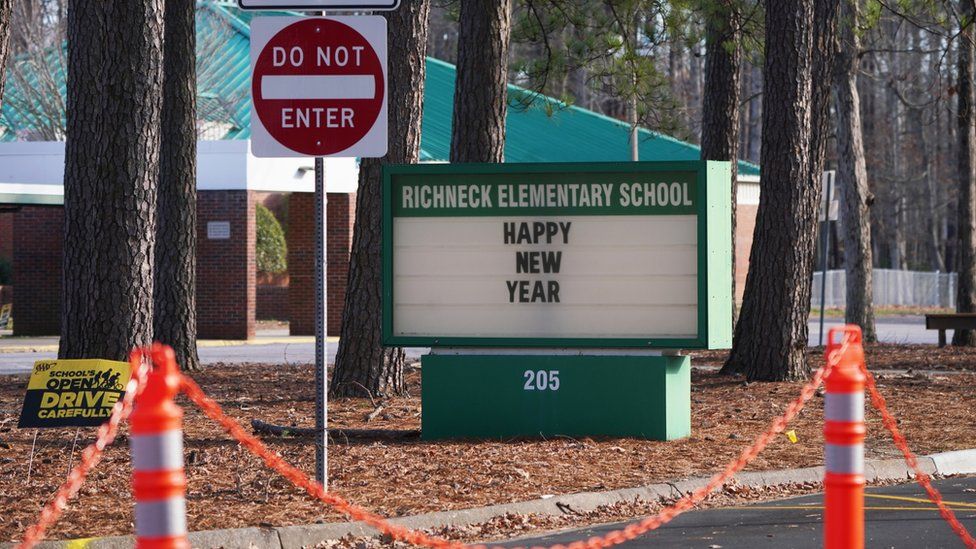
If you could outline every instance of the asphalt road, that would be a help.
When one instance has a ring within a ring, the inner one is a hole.
[[[822,495],[818,494],[747,506],[695,511],[681,515],[670,523],[637,539],[618,546],[631,549],[645,547],[751,549],[759,547],[792,548],[819,548],[823,546],[822,529]],[[962,542],[944,521],[918,485],[913,483],[898,486],[867,488],[865,502],[865,546],[873,548],[930,548],[963,547]],[[972,534],[976,535],[976,477],[942,479],[935,484],[956,515]],[[549,546],[602,535],[628,524],[618,523],[505,542],[506,546]]]
[[[315,354],[314,343],[277,343],[199,347],[198,352],[202,364],[211,364],[223,362],[232,363],[259,363],[300,365],[313,363]],[[0,375],[9,374],[30,373],[35,360],[52,359],[57,357],[57,352],[24,352],[6,353],[0,352]],[[337,343],[331,342],[328,346],[328,363],[334,363],[337,347]],[[427,350],[407,348],[407,359],[417,359]]]

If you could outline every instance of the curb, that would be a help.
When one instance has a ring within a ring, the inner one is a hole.
[[[427,529],[478,524],[506,514],[536,514],[558,516],[570,511],[589,512],[601,506],[636,500],[653,501],[680,496],[707,484],[710,477],[698,477],[679,481],[600,492],[585,492],[526,501],[453,511],[436,512],[392,519],[391,523],[415,529]],[[346,522],[263,528],[250,527],[192,532],[188,536],[192,548],[290,549],[313,546],[323,542],[349,536],[378,536],[379,531],[360,522]],[[740,485],[754,488],[806,483],[820,483],[823,477],[823,466],[795,469],[738,473],[734,478]],[[976,473],[976,448],[921,456],[917,460],[923,472],[945,476]],[[127,549],[135,546],[134,536],[115,536],[80,540],[42,542],[36,546],[42,549]],[[915,476],[903,459],[865,460],[865,478],[867,482],[887,480],[910,480]],[[15,544],[3,543],[0,549],[12,549]]]
[[[258,337],[248,340],[200,340],[196,343],[198,347],[214,347],[237,346],[249,346],[273,344],[302,344],[315,342],[315,336],[281,336],[279,337]],[[326,338],[328,343],[337,343],[339,338],[336,336]]]

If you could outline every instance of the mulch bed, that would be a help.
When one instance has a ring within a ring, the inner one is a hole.
[[[711,369],[693,370],[692,401],[693,436],[680,441],[662,442],[631,439],[554,438],[549,440],[469,441],[428,443],[417,440],[333,439],[329,452],[330,488],[352,501],[387,516],[399,516],[531,499],[547,495],[638,486],[672,479],[710,474],[734,458],[799,393],[799,383],[746,383],[740,378],[719,376]],[[189,527],[194,530],[339,521],[345,518],[306,497],[251,456],[184,400],[186,406],[186,449]],[[915,451],[921,454],[976,447],[976,351],[917,346],[876,346],[867,351],[871,369],[954,370],[958,372],[881,374],[879,384]],[[81,430],[73,457],[70,453],[75,429],[40,430],[29,480],[28,460],[35,431],[15,429],[27,377],[0,375],[0,540],[17,540],[66,475],[71,460],[77,461],[81,448],[92,440],[94,429]],[[246,424],[253,418],[281,425],[309,426],[313,416],[312,366],[219,364],[193,376],[230,414]],[[132,533],[132,502],[129,492],[130,468],[124,430],[48,537],[58,539],[125,534]],[[410,369],[407,376],[411,396],[382,400],[383,409],[375,415],[375,404],[363,398],[331,402],[328,419],[332,428],[416,430],[420,425],[419,370]],[[795,445],[781,436],[747,468],[757,470],[812,466],[822,464],[822,398],[814,398],[792,425],[799,439]],[[313,451],[307,439],[266,438],[268,444],[304,471],[313,471]],[[875,412],[868,412],[867,457],[886,458],[899,456]],[[698,353],[694,363],[721,364],[722,353]],[[616,510],[611,515],[641,514],[637,510]],[[811,364],[819,364],[823,357],[812,351]]]
[[[976,347],[951,347],[939,348],[933,345],[909,344],[872,344],[865,347],[866,362],[872,370],[902,370],[911,371],[948,370],[976,372]],[[721,366],[727,356],[727,351],[692,351],[692,364]],[[809,349],[808,354],[810,365],[819,366],[823,360],[823,349]]]

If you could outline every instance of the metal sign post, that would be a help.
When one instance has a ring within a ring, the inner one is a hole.
[[[386,154],[388,145],[387,72],[387,20],[380,16],[334,17],[275,17],[255,17],[251,22],[251,64],[252,74],[251,153],[257,157],[315,157],[315,309],[316,478],[323,486],[327,486],[327,380],[326,201],[323,157],[380,157]],[[352,4],[340,1],[314,0],[240,0],[243,8],[280,7],[292,2],[303,9],[339,9],[363,5],[372,9],[394,9],[397,0],[370,0]]]
[[[327,394],[328,390],[327,373],[328,348],[327,335],[326,244],[327,215],[326,211],[327,199],[324,180],[324,166],[323,158],[315,157],[315,222],[316,230],[315,263],[315,379],[316,402],[315,419],[316,438],[315,446],[316,480],[327,489],[327,474],[328,468],[327,457],[328,433],[327,428]]]
[[[820,306],[820,317],[819,321],[820,327],[819,346],[823,346],[824,330],[825,302],[825,288],[828,264],[829,244],[829,224],[832,218],[837,218],[832,213],[832,194],[835,178],[835,172],[832,170],[823,172],[823,183],[826,189],[825,191],[826,195],[823,208],[822,248],[822,268]]]

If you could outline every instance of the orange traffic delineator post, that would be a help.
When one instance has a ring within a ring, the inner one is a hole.
[[[130,446],[133,472],[132,483],[135,505],[136,547],[143,549],[189,549],[185,508],[186,478],[184,474],[182,428],[183,411],[173,400],[180,390],[181,380],[173,349],[155,343],[150,351],[154,367],[148,377],[144,391],[140,394],[130,418],[131,427]]]
[[[824,429],[825,448],[824,545],[826,549],[860,549],[864,547],[864,452],[863,443],[866,431],[864,420],[864,399],[865,375],[861,372],[864,359],[860,327],[848,325],[844,327],[831,329],[828,336],[827,359],[837,352],[843,353],[825,378]]]

